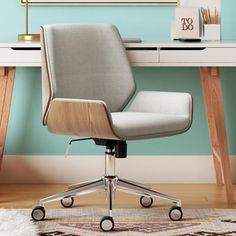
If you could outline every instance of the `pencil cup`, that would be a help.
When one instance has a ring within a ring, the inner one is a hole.
[[[205,40],[209,40],[216,41],[221,40],[221,29],[220,24],[205,24],[204,27],[204,37],[201,39]]]

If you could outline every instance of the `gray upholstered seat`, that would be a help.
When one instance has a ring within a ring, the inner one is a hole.
[[[120,137],[125,140],[146,139],[155,137],[159,137],[168,136],[180,133],[185,132],[189,125],[189,120],[187,116],[162,114],[142,112],[120,112],[116,113],[112,113],[112,118],[114,130],[116,134]]]
[[[192,99],[190,95],[185,93],[152,92],[139,92],[127,112],[121,112],[111,113],[113,129],[118,136],[125,140],[144,139],[167,136],[173,135],[185,132],[191,126],[192,118]]]
[[[104,24],[76,24],[72,25],[52,25],[42,26],[41,36],[42,50],[43,125],[47,126],[49,131],[56,134],[82,136],[89,137],[94,140],[96,144],[106,146],[105,159],[105,174],[100,180],[94,180],[69,186],[69,190],[40,200],[39,206],[33,209],[32,218],[37,221],[44,219],[45,215],[44,203],[61,199],[62,206],[71,207],[74,201],[73,197],[79,195],[86,194],[97,191],[106,191],[109,205],[108,216],[103,217],[100,223],[100,228],[104,231],[111,231],[114,227],[114,222],[112,216],[112,205],[114,193],[118,190],[141,195],[140,202],[143,207],[151,207],[153,197],[167,200],[175,204],[169,211],[170,220],[182,220],[181,201],[173,197],[151,190],[131,181],[121,179],[115,173],[115,158],[125,158],[127,154],[126,140],[132,140],[154,138],[179,134],[188,130],[192,122],[192,96],[186,93],[153,92],[139,92],[128,109],[124,111],[127,105],[135,94],[135,83],[129,61],[119,33],[115,26]]]

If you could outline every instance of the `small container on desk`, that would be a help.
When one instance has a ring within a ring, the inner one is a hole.
[[[221,25],[219,24],[205,24],[204,27],[204,36],[201,38],[204,40],[214,41],[218,41],[221,40]]]
[[[221,40],[221,33],[220,16],[219,9],[218,9],[215,7],[211,9],[208,7],[207,9],[203,9],[202,12],[204,20],[204,34],[202,38],[204,40],[214,41],[218,41]]]

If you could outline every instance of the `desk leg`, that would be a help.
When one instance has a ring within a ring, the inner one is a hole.
[[[0,67],[0,167],[1,169],[1,164],[2,162],[4,149],[7,131],[8,120],[10,111],[10,107],[13,89],[15,72],[15,68],[7,67]]]
[[[199,69],[200,71],[203,91],[205,102],[207,118],[212,148],[213,158],[215,169],[216,179],[217,185],[223,185],[223,178],[224,180],[228,203],[231,204],[234,202],[233,196],[233,192],[231,176],[229,159],[227,139],[225,120],[224,113],[224,108],[222,92],[220,74],[219,68],[215,67],[204,67]]]

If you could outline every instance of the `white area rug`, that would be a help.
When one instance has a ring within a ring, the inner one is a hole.
[[[29,215],[23,214],[16,210],[2,209],[0,209],[0,236],[37,236],[38,234],[38,228],[30,219]]]
[[[236,236],[236,209],[183,209],[184,216],[182,221],[174,222],[169,219],[168,214],[168,208],[153,207],[149,209],[114,209],[114,215],[115,227],[113,232],[104,233],[100,230],[99,225],[100,219],[107,214],[107,210],[98,208],[96,209],[79,207],[75,207],[70,209],[46,209],[46,217],[44,221],[33,223],[30,219],[31,209],[18,209],[17,211],[9,210],[0,210],[0,236],[35,236],[35,224],[38,228],[38,236],[106,236],[110,235],[119,236],[141,236],[145,235],[152,236]]]

